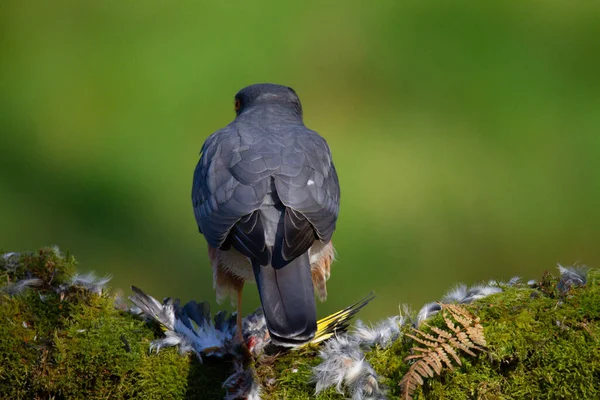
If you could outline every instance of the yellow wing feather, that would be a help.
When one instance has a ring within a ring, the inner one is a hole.
[[[351,319],[361,309],[376,297],[372,291],[371,293],[361,300],[337,312],[317,321],[317,331],[314,338],[310,343],[315,344],[324,341],[337,334],[344,333],[347,329]]]

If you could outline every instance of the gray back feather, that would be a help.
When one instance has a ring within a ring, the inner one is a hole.
[[[340,191],[337,176],[326,141],[315,132],[305,127],[300,118],[292,118],[283,111],[279,113],[277,107],[262,107],[243,113],[227,126],[211,135],[202,148],[202,154],[194,174],[192,197],[195,215],[200,230],[210,245],[216,248],[221,247],[235,224],[243,217],[259,209],[269,192],[273,180],[279,198],[284,205],[299,212],[309,221],[319,239],[325,242],[329,241],[334,230],[339,210]]]

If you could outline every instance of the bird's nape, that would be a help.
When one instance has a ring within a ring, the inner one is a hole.
[[[288,107],[297,115],[302,116],[302,108],[301,103],[295,91],[291,88],[286,86],[268,83],[249,85],[241,90],[235,95],[235,108],[237,115],[241,114],[244,110],[257,105],[272,105],[276,104]]]

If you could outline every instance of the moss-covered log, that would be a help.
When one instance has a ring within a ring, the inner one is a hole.
[[[30,254],[0,256],[0,398],[15,399],[72,399],[140,398],[147,399],[221,399],[226,395],[221,383],[232,373],[231,359],[204,358],[203,364],[194,355],[181,355],[172,347],[157,353],[149,353],[150,342],[163,334],[157,325],[147,322],[115,306],[115,293],[84,285],[74,278],[76,271],[75,259],[49,248]],[[466,307],[481,320],[488,347],[475,357],[461,353],[462,365],[428,379],[414,394],[414,398],[483,399],[512,398],[600,398],[600,271],[591,269],[584,287],[561,288],[557,278],[547,273],[536,287],[512,286]],[[266,399],[314,399],[315,384],[311,382],[312,367],[320,363],[319,348],[314,346],[274,357],[261,357],[255,363],[256,373]],[[365,354],[387,389],[389,398],[401,397],[399,382],[410,366],[404,361],[415,344],[408,336],[402,335],[390,347],[373,349]],[[341,399],[346,397],[331,388],[319,394],[320,399]],[[440,314],[427,321],[432,326],[445,326]]]

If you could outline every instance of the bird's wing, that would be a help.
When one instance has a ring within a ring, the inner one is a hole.
[[[259,135],[247,128],[241,133],[233,123],[209,136],[202,148],[202,154],[194,173],[192,195],[194,210],[199,229],[213,248],[226,248],[231,245],[246,256],[256,258],[263,264],[268,264],[270,255],[265,243],[265,235],[259,209],[268,191],[269,179],[278,163],[271,160],[269,154],[263,152],[261,147],[256,145]]]
[[[304,127],[297,127],[293,133],[294,145],[282,148],[282,165],[275,174],[275,184],[278,195],[281,201],[286,207],[284,222],[284,240],[273,250],[273,266],[277,268],[282,266],[308,250],[317,238],[325,243],[329,242],[333,233],[339,211],[340,191],[337,174],[332,159],[329,147],[325,140],[316,133]]]
[[[331,158],[331,153],[326,141],[315,132],[299,125],[287,127],[285,134],[269,135],[260,134],[248,126],[239,131],[233,123],[209,136],[202,149],[202,155],[194,173],[192,197],[196,219],[200,230],[213,248],[227,248],[230,244],[246,256],[258,259],[262,265],[269,264],[271,257],[265,243],[264,229],[259,209],[270,188],[270,176],[274,177],[275,187],[280,200],[286,206],[283,239],[274,244],[272,265],[278,269],[308,250],[317,238],[324,242],[329,241],[335,228],[339,207],[340,190],[336,171]]]
[[[337,312],[317,321],[317,331],[310,343],[316,344],[347,331],[351,319],[365,306],[377,296],[372,292],[361,300]]]

